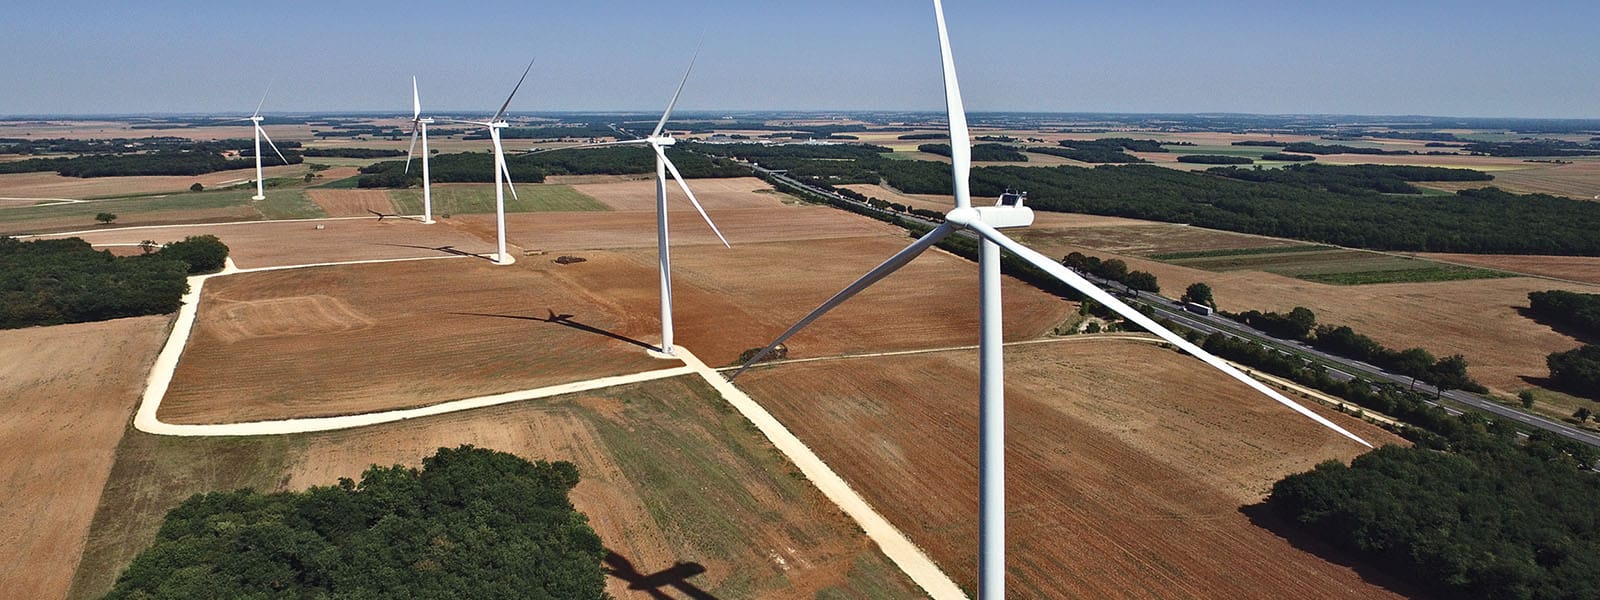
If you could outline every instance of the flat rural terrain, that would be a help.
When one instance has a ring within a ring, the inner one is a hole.
[[[1390,598],[1403,597],[1256,525],[1243,509],[1259,501],[1273,481],[1324,460],[1353,458],[1361,448],[1186,357],[1150,344],[1085,337],[1007,349],[1008,490],[1008,587],[1017,598]],[[976,583],[978,458],[976,351],[966,351],[779,365],[748,372],[739,382],[965,586]],[[1331,413],[1329,417],[1376,443],[1400,441],[1353,418]]]
[[[6,417],[0,424],[0,445],[7,459],[0,466],[0,583],[1,595],[11,598],[62,598],[68,590],[119,443],[145,382],[145,376],[165,338],[169,317],[142,317],[101,322],[0,331],[0,401]]]
[[[1524,255],[1487,255],[1436,253],[1419,253],[1417,256],[1440,261],[1469,265],[1566,280],[1600,285],[1600,257],[1550,256]]]
[[[662,598],[894,599],[919,597],[920,592],[829,502],[736,413],[699,379],[682,378],[346,431],[271,438],[163,438],[135,432],[123,443],[72,598],[92,598],[108,588],[116,572],[153,536],[165,511],[193,493],[250,486],[267,492],[334,484],[339,477],[357,478],[371,464],[416,466],[437,448],[469,444],[513,453],[531,460],[567,460],[577,465],[583,478],[571,497],[612,553],[605,562],[608,592],[620,600]]]
[[[452,256],[463,254],[488,254],[494,251],[492,237],[487,241],[444,223],[423,225],[413,220],[390,217],[380,222],[375,218],[310,222],[294,221],[189,225],[120,229],[71,234],[96,245],[137,244],[144,239],[163,243],[203,234],[215,235],[230,247],[230,256],[239,267],[244,269],[330,262]]]

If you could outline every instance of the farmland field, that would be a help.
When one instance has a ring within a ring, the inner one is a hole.
[[[1600,285],[1600,257],[1548,256],[1520,255],[1487,255],[1432,253],[1420,253],[1416,256],[1445,262],[1472,265],[1534,275]]]
[[[1254,524],[1241,508],[1258,502],[1274,480],[1328,459],[1350,459],[1361,448],[1188,358],[1146,343],[1085,337],[1007,349],[1008,476],[1008,589],[1025,598],[1376,598],[1401,597]],[[751,371],[738,381],[961,583],[970,586],[976,582],[977,506],[977,391],[976,352],[954,352],[780,365]],[[1399,441],[1387,432],[1335,413],[1329,417],[1376,443]]]
[[[515,185],[517,197],[513,198],[509,190],[504,193],[505,212],[588,211],[608,210],[608,208],[591,197],[565,185],[519,184]],[[434,214],[442,215],[484,213],[495,214],[495,186],[488,184],[434,184],[432,188]],[[391,194],[395,207],[404,214],[421,214],[423,210],[421,189],[394,190]]]
[[[321,209],[307,198],[304,189],[268,189],[264,201],[252,201],[253,191],[186,192],[168,195],[25,207],[0,210],[0,234],[9,234],[104,229],[94,218],[97,213],[107,212],[117,215],[116,227],[317,217],[325,216]]]
[[[379,222],[375,217],[370,219],[351,219],[310,223],[293,221],[187,225],[131,229],[112,228],[97,232],[73,234],[97,245],[119,244],[131,245],[147,239],[161,243],[180,240],[187,236],[207,234],[216,235],[230,247],[230,256],[241,269],[344,261],[449,256],[461,253],[485,254],[493,252],[493,244],[447,224],[423,225],[412,220],[389,218]]]
[[[0,445],[7,457],[0,472],[0,595],[13,598],[60,598],[66,594],[117,448],[144,384],[144,378],[163,341],[169,320],[165,317],[142,317],[101,322],[0,331],[0,403],[7,417],[0,424]]]
[[[370,216],[374,212],[382,214],[391,214],[396,212],[388,191],[380,190],[312,189],[307,192],[310,200],[315,203],[329,216],[339,217],[346,216]]]
[[[673,379],[488,409],[345,431],[272,438],[184,439],[132,434],[122,446],[85,564],[99,569],[80,572],[75,597],[90,597],[104,589],[136,548],[151,539],[164,511],[194,492],[251,485],[265,491],[333,484],[338,477],[355,477],[370,464],[416,464],[437,448],[469,444],[510,452],[529,459],[567,460],[577,464],[583,479],[571,496],[614,556],[606,562],[608,591],[619,600],[655,598],[654,589],[678,597],[673,582],[718,598],[912,598],[918,590],[846,519],[712,391],[697,379]]]
[[[1334,248],[1310,249],[1304,246],[1288,246],[1277,252],[1254,250],[1246,254],[1217,251],[1208,256],[1158,255],[1152,257],[1177,265],[1219,272],[1251,270],[1278,274],[1314,282],[1345,285],[1463,280],[1508,277],[1512,274],[1367,251]]]
[[[0,196],[87,199],[110,198],[167,193],[187,193],[193,183],[200,183],[207,189],[243,183],[256,179],[253,167],[246,169],[236,169],[191,176],[155,176],[82,178],[61,176],[51,172],[0,174]],[[308,171],[305,165],[267,165],[262,169],[267,179],[286,177],[298,178]]]

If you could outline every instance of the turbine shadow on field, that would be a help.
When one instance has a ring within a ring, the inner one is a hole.
[[[477,258],[492,262],[494,260],[491,256],[482,254],[477,254],[461,250],[456,248],[452,245],[438,246],[428,246],[405,244],[391,244],[386,243],[375,245],[409,248],[435,251],[457,256],[464,256]]]
[[[629,584],[628,589],[646,591],[654,598],[664,600],[673,600],[674,596],[662,592],[661,588],[670,587],[678,591],[691,600],[717,600],[717,598],[691,583],[686,579],[705,573],[706,569],[702,564],[691,562],[677,562],[669,568],[650,574],[641,573],[629,560],[607,548],[607,553],[603,560],[606,566],[606,573]]]
[[[1313,533],[1274,514],[1264,501],[1256,504],[1240,507],[1239,512],[1247,517],[1251,523],[1283,539],[1295,548],[1316,556],[1330,563],[1351,569],[1367,582],[1408,598],[1432,598],[1419,588],[1380,570],[1349,551],[1338,548],[1319,538]]]
[[[657,346],[612,332],[572,320],[572,314],[558,314],[552,309],[547,317],[500,314],[478,313],[448,313],[453,315],[466,316],[473,316],[535,321],[556,324],[599,335],[638,346],[650,350],[660,350]]]

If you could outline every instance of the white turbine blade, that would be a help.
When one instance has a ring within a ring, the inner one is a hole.
[[[502,152],[496,152],[496,159],[500,164],[500,170],[503,176],[505,185],[509,188],[514,200],[518,200],[517,194],[514,184],[511,179],[509,173],[509,169],[505,160]],[[499,186],[499,181],[495,183]]]
[[[410,145],[408,149],[404,172],[408,174],[409,172],[409,165],[413,158],[414,151],[420,130],[420,123],[414,121]]]
[[[489,120],[491,123],[500,121],[520,87],[534,63],[531,59],[529,65],[513,90],[497,113]]]
[[[697,47],[692,57],[688,68],[685,73],[666,110],[651,135],[651,137],[658,136],[664,128],[688,79],[703,44],[703,36],[701,42]]]
[[[695,208],[726,247],[732,248],[711,220],[686,183],[673,163],[666,156],[663,149],[659,146],[652,144],[653,148],[665,165],[673,178],[688,197]]]
[[[252,119],[260,115],[260,109],[264,106],[264,102],[270,92],[271,83],[269,81],[269,84],[261,99],[252,115]]]
[[[485,127],[490,127],[492,123],[485,121],[476,121],[457,119],[439,119],[439,122],[475,125]]]
[[[256,124],[256,128],[260,133],[263,138],[267,141],[269,145],[279,157],[285,165],[290,164],[275,145],[262,127],[258,124]]]
[[[609,146],[646,144],[650,140],[642,139],[635,139],[605,142],[588,143],[557,148],[541,149],[536,148],[524,151],[525,154],[539,153],[540,154],[559,151],[584,149],[591,148]]]
[[[1370,443],[1284,396],[1245,374],[1226,362],[1158,324],[1152,319],[1101,289],[1061,264],[1009,238],[988,224],[976,221],[965,224],[981,236],[999,245],[1034,265],[1161,338],[1210,365],[1295,411],[1336,432],[1367,447],[1373,447]]]
[[[879,265],[819,306],[786,331],[761,351],[745,362],[740,369],[728,378],[730,382],[767,355],[779,345],[824,314],[868,287],[904,266],[923,252],[955,231],[955,227],[946,223],[931,231]]]
[[[413,117],[414,121],[420,118],[420,98],[418,92],[416,79],[413,75]]]
[[[940,0],[934,0],[941,51],[949,127],[955,202],[957,208],[967,207],[971,205],[968,181],[971,167],[971,153],[968,128],[945,21]]]

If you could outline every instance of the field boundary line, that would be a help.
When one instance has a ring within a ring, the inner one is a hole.
[[[966,594],[928,557],[926,553],[879,513],[840,476],[777,419],[749,396],[682,346],[678,346],[674,352],[748,420],[809,479],[816,488],[857,523],[863,531],[896,566],[935,600],[968,600]]]

